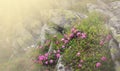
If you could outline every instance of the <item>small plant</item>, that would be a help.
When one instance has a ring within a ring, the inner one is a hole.
[[[37,58],[37,63],[38,63],[44,66],[49,67],[50,67],[54,68],[56,65],[61,55],[62,55],[62,59],[66,67],[67,66],[72,67],[74,71],[114,71],[109,49],[108,47],[108,43],[109,41],[112,37],[107,30],[103,25],[103,19],[101,19],[101,16],[95,13],[94,12],[94,16],[93,14],[89,16],[90,17],[84,20],[79,24],[78,24],[70,29],[68,29],[67,33],[63,35],[57,34],[52,37],[50,35],[50,38],[51,40],[48,39],[45,44],[45,46],[40,46],[40,54]],[[50,43],[54,44],[51,46],[53,47],[51,52],[48,52],[50,44]]]

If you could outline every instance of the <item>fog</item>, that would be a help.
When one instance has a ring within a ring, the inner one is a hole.
[[[28,47],[32,46],[38,42],[39,40],[41,27],[45,24],[47,24],[47,20],[50,18],[51,14],[55,14],[53,13],[57,11],[55,10],[68,10],[69,7],[72,7],[70,6],[78,0],[0,0],[0,71],[39,71],[39,68],[37,68],[31,58],[31,50],[27,49]]]
[[[41,25],[42,24],[44,24],[44,20],[45,22],[49,14],[49,10],[50,11],[54,9],[63,9],[68,7],[69,5],[69,0],[0,0],[0,70],[3,71],[32,71],[29,66],[32,64],[27,57],[27,56],[31,55],[29,54],[26,56],[24,56],[23,49],[28,47],[32,45],[37,42],[36,40],[37,38],[35,37],[39,37]],[[42,20],[42,23],[41,22]],[[27,60],[29,61],[26,61]],[[21,63],[22,62],[24,63]]]

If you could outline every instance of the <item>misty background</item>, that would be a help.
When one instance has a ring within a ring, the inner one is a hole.
[[[25,71],[29,70],[30,67],[28,67],[32,64],[31,62],[29,63],[29,59],[24,57],[25,53],[25,49],[31,46],[34,46],[39,40],[41,27],[45,24],[47,24],[47,22],[46,22],[50,17],[53,12],[54,15],[54,9],[56,12],[56,9],[67,9],[67,8],[72,5],[70,4],[77,0],[72,1],[74,0],[68,1],[70,0],[0,0],[0,70],[3,71]],[[25,64],[20,64],[22,62]],[[28,55],[30,55],[29,53]],[[28,61],[26,61],[27,59]],[[21,68],[23,69],[20,69]]]

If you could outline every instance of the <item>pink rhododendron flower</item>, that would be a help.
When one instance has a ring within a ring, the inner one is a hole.
[[[106,37],[106,40],[110,40],[112,37],[110,34]]]
[[[56,41],[56,44],[59,44],[59,41]]]
[[[62,47],[63,48],[65,48],[64,44]]]
[[[57,52],[60,53],[60,50],[58,48]]]
[[[42,55],[37,58],[41,61],[43,61],[45,58],[45,56]]]
[[[81,33],[79,31],[77,34],[77,37],[80,37],[81,35]]]
[[[59,52],[57,55],[56,53],[56,57],[59,58],[60,56]]]
[[[79,52],[75,55],[80,56],[80,52]]]
[[[73,27],[71,30],[72,33],[76,34],[77,33],[77,29]]]
[[[74,37],[74,34],[72,32],[69,37],[72,38]]]
[[[46,61],[45,64],[48,64],[48,61]]]
[[[104,41],[102,39],[100,42],[101,47],[104,43]]]
[[[47,53],[45,53],[45,55],[47,58],[49,54]]]
[[[96,65],[97,68],[101,66],[102,64],[99,62],[97,62]]]
[[[50,61],[51,65],[53,62],[52,58]]]
[[[84,33],[82,33],[81,35],[81,39],[82,37],[83,39],[86,38],[86,34]]]
[[[102,61],[106,61],[107,59],[104,55],[101,59]]]
[[[82,65],[83,64],[78,64],[78,68],[79,66],[81,69]]]
[[[48,58],[49,57],[44,57],[44,60],[47,60]]]
[[[60,40],[64,42],[66,40],[63,38]]]
[[[64,33],[64,38],[67,39],[69,37],[65,34]]]
[[[81,60],[80,59],[80,63],[83,63],[85,61]]]
[[[75,33],[73,32],[77,29],[73,27],[71,30],[72,33]]]
[[[74,33],[75,35],[78,31],[79,30],[74,30],[73,34]]]
[[[71,38],[69,37],[67,39],[69,42]]]
[[[66,45],[69,41],[68,40],[64,40],[64,42]]]

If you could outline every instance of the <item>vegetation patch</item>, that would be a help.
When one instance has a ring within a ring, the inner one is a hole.
[[[55,35],[47,35],[47,39],[48,38],[43,46],[39,46],[39,54],[36,58],[35,62],[39,65],[44,67],[47,68],[43,70],[45,70],[52,71],[50,70],[55,68],[59,58],[62,56],[62,58],[63,62],[66,67],[70,67],[74,70],[72,71],[114,71],[114,66],[110,55],[110,51],[108,47],[108,43],[109,41],[112,37],[108,30],[106,29],[104,25],[104,20],[102,16],[96,13],[91,13],[88,18],[81,21],[81,23],[77,23],[76,25],[71,28],[67,28],[67,30],[65,34],[63,35],[59,33],[58,33]],[[52,48],[52,49],[49,53],[50,45]]]

